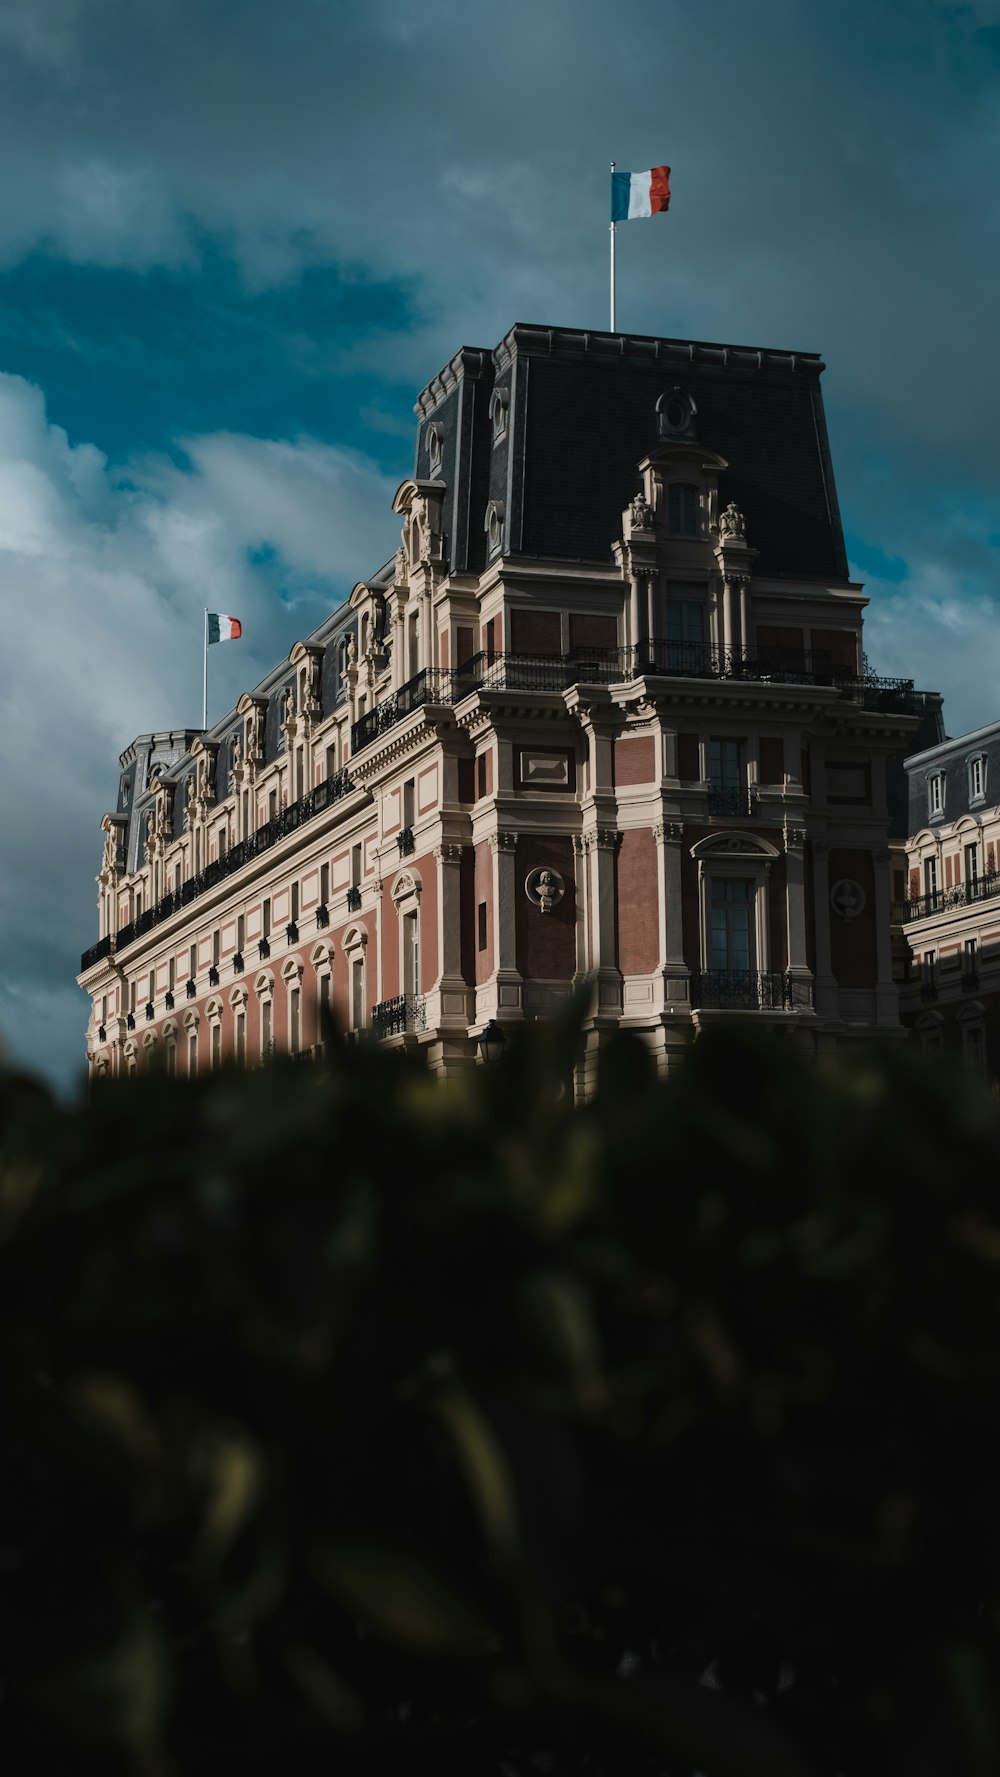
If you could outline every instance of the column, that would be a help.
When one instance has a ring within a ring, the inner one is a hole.
[[[805,830],[801,828],[788,826],[784,832],[786,875],[786,910],[787,972],[790,1002],[793,1007],[807,1009],[812,1006],[812,976],[808,966],[804,863]]]
[[[653,832],[657,847],[657,872],[659,907],[660,954],[659,963],[663,980],[664,1010],[688,1012],[690,997],[690,972],[684,960],[681,852],[684,834],[683,823],[676,821],[665,821],[654,826]]]
[[[616,828],[599,828],[592,834],[589,855],[589,896],[592,913],[591,940],[591,967],[597,983],[597,1013],[620,1014],[622,1005],[622,977],[618,964],[616,934],[616,902],[615,859],[619,836]]]
[[[522,1015],[522,982],[517,966],[516,937],[516,911],[518,888],[516,877],[516,850],[518,835],[515,831],[499,830],[489,838],[493,856],[493,882],[494,978],[495,990],[488,1009],[477,1006],[477,1017]]]

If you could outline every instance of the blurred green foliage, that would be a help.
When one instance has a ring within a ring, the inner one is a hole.
[[[580,1035],[577,1005],[555,1026],[526,1028],[497,1065],[442,1087],[406,1056],[330,1042],[328,1064],[182,1082],[151,1076],[97,1088],[85,1108],[62,1109],[16,1074],[0,1081],[0,1755],[7,1771],[45,1777],[195,1777],[232,1771],[456,1777],[809,1777],[991,1777],[1000,1767],[997,1547],[1000,1230],[997,1114],[975,1082],[905,1047],[848,1049],[823,1065],[731,1026],[704,1034],[677,1076],[657,1082],[641,1045],[620,1036],[604,1054],[596,1098],[575,1112],[563,1086]]]

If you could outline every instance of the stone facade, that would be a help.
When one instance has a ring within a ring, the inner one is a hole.
[[[594,984],[579,1089],[607,1032],[624,1023],[643,1035],[662,1067],[713,1017],[740,1015],[778,1025],[811,1047],[867,1027],[899,1027],[890,951],[887,768],[918,732],[912,684],[869,675],[862,652],[863,592],[847,575],[815,356],[518,326],[493,351],[461,351],[419,396],[415,472],[394,498],[402,536],[396,554],[209,732],[142,736],[124,753],[118,809],[103,819],[99,941],[83,958],[80,980],[93,1001],[86,1042],[92,1071],[129,1072],[160,1058],[176,1073],[318,1048],[324,1003],[343,1027],[422,1047],[441,1073],[469,1064],[487,1021],[508,1025],[549,1012],[578,980]]]
[[[932,746],[907,758],[909,834],[893,909],[895,926],[902,939],[899,968],[902,1018],[925,1047],[956,1051],[996,1089],[1000,1079],[1000,722]]]

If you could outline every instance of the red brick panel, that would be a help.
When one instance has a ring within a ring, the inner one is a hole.
[[[515,610],[511,614],[511,626],[513,653],[562,655],[561,627],[561,614],[557,611]]]
[[[524,979],[570,980],[576,970],[576,903],[574,883],[574,861],[571,840],[567,837],[530,836],[520,840],[517,847],[515,884],[516,902],[516,942],[517,966]],[[528,898],[524,889],[525,880],[532,870],[547,865],[562,875],[565,891],[563,897],[549,913],[543,914]]]
[[[655,743],[652,736],[620,737],[616,740],[614,750],[614,776],[616,787],[653,782],[655,774]]]
[[[657,873],[656,847],[652,830],[644,828],[622,832],[616,861],[617,883],[618,961],[623,974],[649,974],[656,968],[659,960]]]
[[[772,863],[768,878],[768,906],[770,965],[771,971],[784,971],[788,965],[787,928],[787,874],[785,857],[781,856]]]
[[[688,733],[679,733],[677,742],[678,774],[679,779],[686,782],[699,781],[701,776],[699,739],[697,735]]]
[[[615,649],[618,645],[618,624],[615,616],[572,613],[569,618],[570,647],[576,649]]]
[[[851,921],[844,920],[829,907],[818,909],[818,917],[830,920],[832,969],[840,986],[855,988],[874,987],[877,977],[874,871],[870,852],[860,849],[832,848],[829,855],[829,879],[831,888],[843,877],[859,883],[867,899],[864,911]]]

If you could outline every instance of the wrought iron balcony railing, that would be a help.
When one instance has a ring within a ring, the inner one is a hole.
[[[354,885],[347,888],[346,899],[346,904],[348,911],[360,911],[362,904],[361,890],[358,886]]]
[[[779,972],[763,972],[739,970],[711,970],[693,972],[690,986],[691,1004],[694,1009],[711,1008],[739,1010],[777,1011],[810,1008],[812,1004],[811,983],[799,980],[793,981],[786,975]]]
[[[376,1004],[372,1010],[371,1028],[375,1037],[380,1039],[409,1032],[420,1032],[426,1028],[424,995],[408,995],[399,996]]]
[[[397,836],[397,845],[400,858],[414,854],[415,842],[412,827],[404,827]]]
[[[1000,874],[992,873],[950,888],[933,890],[923,895],[895,901],[891,905],[891,918],[893,923],[900,924],[983,902],[1000,895]]]
[[[717,816],[747,816],[753,812],[753,799],[751,790],[745,787],[711,788],[708,795],[708,813]]]
[[[351,754],[356,754],[425,704],[453,705],[472,693],[495,690],[561,693],[578,684],[614,684],[651,676],[785,683],[835,688],[840,697],[876,711],[913,713],[916,694],[911,680],[881,678],[869,673],[854,677],[833,666],[826,651],[758,648],[722,648],[655,638],[624,649],[575,649],[565,656],[482,651],[454,670],[426,669],[357,720],[351,731]]]
[[[306,822],[347,795],[354,787],[348,771],[343,768],[228,850],[222,859],[216,860],[117,931],[114,941],[108,936],[81,957],[81,971],[86,970],[113,950],[121,950],[194,901],[207,890],[216,886]]]

